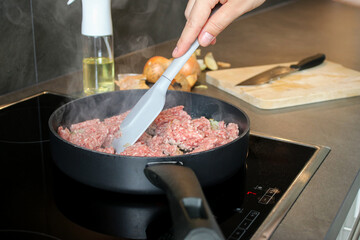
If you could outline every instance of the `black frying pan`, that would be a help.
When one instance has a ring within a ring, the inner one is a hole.
[[[233,122],[238,124],[240,129],[239,137],[233,141],[220,147],[206,151],[187,155],[168,157],[135,157],[107,154],[86,149],[75,145],[64,140],[56,133],[59,126],[68,126],[75,123],[95,118],[103,119],[129,110],[145,92],[145,90],[129,90],[99,94],[75,100],[60,107],[52,114],[49,120],[50,134],[52,153],[55,164],[67,175],[80,182],[98,188],[118,192],[133,194],[157,194],[167,192],[173,214],[173,219],[183,230],[176,233],[179,238],[198,236],[204,239],[204,233],[206,238],[221,239],[222,235],[212,215],[201,190],[200,184],[204,187],[220,183],[232,176],[244,165],[248,147],[249,133],[249,119],[243,111],[227,103],[214,98],[192,93],[173,91],[168,91],[165,108],[182,105],[192,118],[197,118],[203,116],[228,123]],[[209,230],[212,226],[214,230]]]

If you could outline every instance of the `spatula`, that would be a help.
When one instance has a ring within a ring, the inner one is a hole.
[[[162,75],[150,89],[145,93],[131,110],[120,126],[122,136],[114,140],[112,144],[118,154],[123,152],[125,148],[135,143],[146,130],[159,114],[162,110],[165,104],[166,94],[168,88],[171,82],[187,61],[199,46],[197,38],[186,53],[182,56],[173,60],[172,62]],[[220,8],[222,4],[218,4],[212,9],[211,16]]]
[[[122,136],[114,140],[112,144],[117,153],[121,153],[126,147],[135,143],[138,139],[146,130],[159,114],[162,110],[165,104],[166,94],[168,88],[171,82],[183,66],[199,46],[198,40],[196,40],[185,54],[179,58],[175,58],[162,75],[150,89],[145,93],[131,110],[120,126]]]

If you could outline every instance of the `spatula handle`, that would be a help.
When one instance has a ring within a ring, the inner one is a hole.
[[[198,40],[195,40],[195,41],[184,55],[178,58],[175,58],[163,74],[163,76],[164,76],[171,81],[177,74],[188,60],[195,51],[199,46],[199,44]]]

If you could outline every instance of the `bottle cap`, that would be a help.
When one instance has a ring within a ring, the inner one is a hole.
[[[111,0],[82,0],[82,21],[81,34],[88,36],[107,36],[113,34],[112,24],[111,11]],[[69,5],[76,0],[69,0],[67,4]]]

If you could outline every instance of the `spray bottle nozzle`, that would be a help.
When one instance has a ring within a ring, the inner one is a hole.
[[[111,0],[82,0],[82,29],[81,31],[83,35],[90,36],[109,36],[113,34],[111,14]],[[67,4],[69,5],[77,0],[68,0]]]

